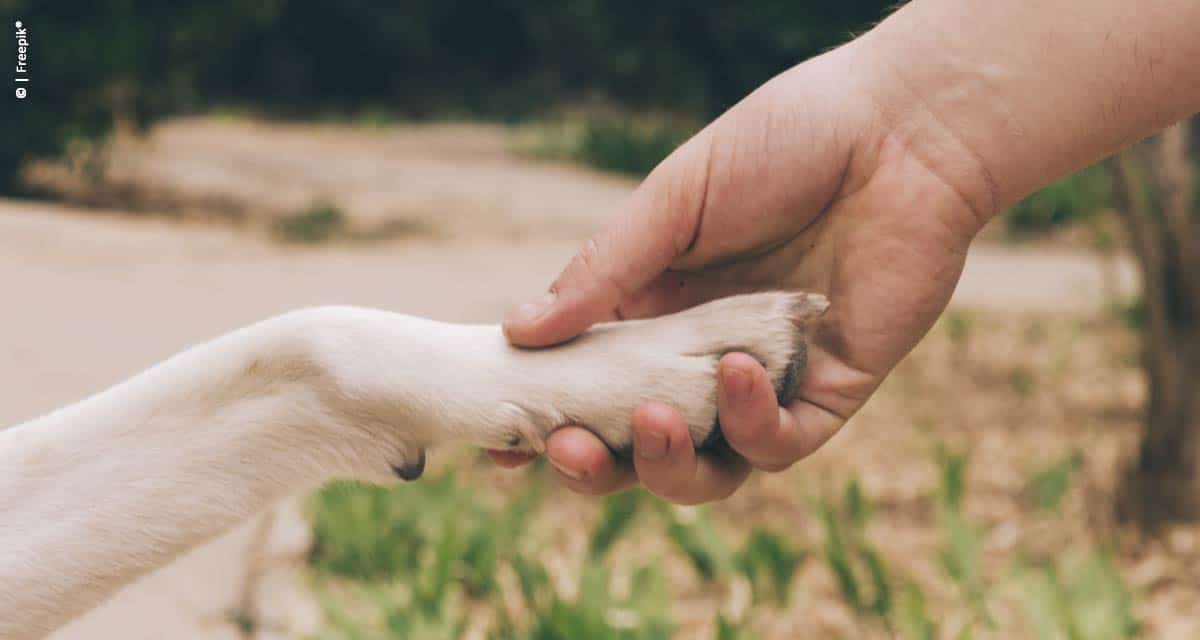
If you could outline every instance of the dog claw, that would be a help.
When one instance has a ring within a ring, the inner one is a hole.
[[[405,481],[412,481],[420,478],[424,471],[426,463],[426,456],[425,449],[419,449],[415,460],[407,460],[398,465],[392,465],[392,469],[398,477]]]

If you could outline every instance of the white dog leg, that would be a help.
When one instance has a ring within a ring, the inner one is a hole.
[[[825,310],[825,299],[817,295],[770,293],[732,297],[659,319],[601,325],[566,345],[541,351],[509,347],[497,326],[450,325],[376,310],[333,307],[298,311],[251,326],[186,351],[92,398],[0,433],[0,639],[39,638],[94,605],[125,584],[280,499],[340,476],[379,482],[395,475],[411,480],[421,475],[426,447],[455,438],[490,448],[537,449],[547,433],[565,422],[587,425],[617,451],[629,449],[629,413],[642,400],[661,400],[679,408],[698,444],[709,440],[716,424],[716,361],[726,351],[746,351],[762,361],[786,401],[804,367],[806,327]]]

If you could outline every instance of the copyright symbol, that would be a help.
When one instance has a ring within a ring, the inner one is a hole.
[[[27,96],[27,92],[26,88],[22,87],[15,88],[15,97],[18,99],[23,99]]]

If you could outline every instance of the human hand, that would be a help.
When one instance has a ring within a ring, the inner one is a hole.
[[[546,453],[569,487],[588,494],[612,493],[640,480],[651,492],[677,503],[694,503],[723,498],[738,488],[753,468],[779,472],[818,449],[862,406],[893,367],[927,331],[948,302],[959,276],[969,242],[995,207],[980,169],[935,119],[892,118],[897,110],[872,88],[874,65],[850,45],[801,65],[767,83],[674,152],[636,189],[624,210],[569,263],[545,296],[510,313],[504,327],[512,343],[536,348],[570,339],[595,322],[655,316],[748,290],[791,289],[825,293],[833,304],[809,349],[809,367],[794,402],[779,408],[764,369],[746,354],[728,354],[719,362],[719,413],[728,451],[697,454],[681,417],[670,406],[647,403],[631,416],[634,445],[633,466],[618,464],[601,441],[583,428],[567,426],[552,433]],[[511,467],[529,460],[525,456],[493,451],[496,462]]]

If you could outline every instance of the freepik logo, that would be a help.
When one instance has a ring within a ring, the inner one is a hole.
[[[14,22],[14,30],[17,50],[16,61],[14,68],[15,97],[19,100],[24,100],[29,93],[26,84],[30,82],[28,65],[30,48],[27,27],[19,20]]]

